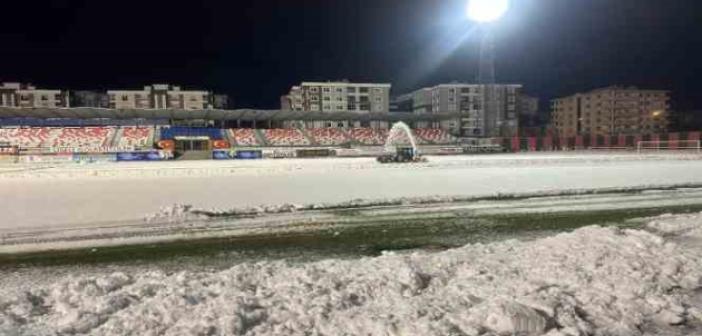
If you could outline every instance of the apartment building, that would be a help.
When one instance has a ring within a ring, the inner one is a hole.
[[[191,110],[210,109],[214,108],[214,98],[212,93],[208,91],[197,91],[183,90],[178,86],[173,86],[166,84],[157,84],[149,86],[145,86],[143,90],[111,90],[107,91],[109,98],[109,107],[116,109],[176,109]]]
[[[553,129],[561,136],[592,135],[637,134],[663,133],[667,131],[670,108],[670,92],[663,90],[644,90],[633,87],[623,87],[611,86],[552,100],[552,111],[551,121]]]
[[[514,84],[494,84],[490,85],[458,83],[450,83],[417,90],[411,94],[400,96],[407,100],[411,100],[412,110],[414,114],[456,114],[460,118],[452,122],[448,121],[441,127],[450,129],[453,133],[468,137],[485,137],[510,136],[516,133],[518,125],[518,99],[522,86]],[[398,104],[406,105],[406,102],[398,102]]]
[[[34,86],[28,84],[14,83],[3,83],[0,87],[0,107],[30,108],[51,108],[70,107],[70,99],[67,91],[60,90],[38,89]]]
[[[110,100],[108,94],[103,92],[91,91],[70,91],[71,102],[74,107],[80,107],[103,108],[110,108]]]
[[[311,112],[342,112],[365,113],[388,113],[390,109],[390,84],[362,83],[352,83],[351,82],[304,82],[291,88],[289,94],[281,98],[281,109],[285,110]]]

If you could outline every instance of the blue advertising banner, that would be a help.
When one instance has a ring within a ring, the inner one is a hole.
[[[153,151],[148,152],[121,152],[116,154],[116,161],[158,161],[167,160],[168,158],[165,152]]]
[[[235,159],[247,159],[249,160],[252,159],[262,159],[263,155],[261,150],[244,150],[240,151],[236,151]]]
[[[215,160],[229,160],[233,159],[232,155],[231,154],[228,150],[216,150],[212,152],[212,158]]]

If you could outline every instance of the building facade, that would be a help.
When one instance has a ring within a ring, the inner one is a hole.
[[[109,107],[116,109],[176,109],[191,110],[210,109],[214,108],[214,97],[212,93],[208,91],[197,91],[183,90],[179,87],[165,84],[154,84],[156,85],[147,86],[142,90],[111,90],[107,91],[109,99]]]
[[[110,102],[108,94],[106,93],[95,91],[70,91],[71,102],[74,107],[80,107],[103,108],[110,108]]]
[[[0,106],[4,107],[27,108],[52,108],[71,107],[69,95],[67,91],[60,90],[38,89],[35,86],[18,83],[3,83],[0,87]]]
[[[452,121],[446,121],[442,127],[450,130],[455,134],[467,137],[488,137],[511,136],[516,134],[518,125],[518,99],[522,86],[514,84],[491,84],[487,85],[479,84],[453,83],[449,84],[441,84],[433,87],[420,89],[409,95],[402,96],[406,101],[411,100],[413,114],[458,114],[460,119]]]
[[[281,109],[292,111],[315,112],[344,112],[367,113],[388,113],[390,109],[390,84],[335,82],[304,82],[299,85],[292,87],[289,93],[281,98]]]
[[[662,133],[667,131],[670,111],[670,92],[663,90],[642,90],[635,87],[619,87],[613,86],[552,100],[552,106],[551,119],[552,127],[559,136],[592,135],[641,134]]]

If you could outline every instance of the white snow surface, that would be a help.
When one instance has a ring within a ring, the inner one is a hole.
[[[254,207],[262,205],[336,203],[357,199],[377,199],[440,196],[487,196],[501,193],[512,194],[564,190],[702,183],[702,156],[691,154],[667,154],[643,155],[615,153],[597,154],[578,153],[532,154],[430,157],[428,163],[412,165],[380,165],[371,158],[288,159],[284,160],[117,163],[45,166],[13,165],[0,167],[0,228],[54,228],[103,225],[112,223],[138,220],[163,208],[175,204],[187,204],[200,209],[224,209]]]
[[[83,275],[71,275],[13,293],[4,286],[0,302],[0,335],[52,335],[59,334],[122,335],[552,335],[670,335],[699,334],[702,316],[699,297],[702,284],[702,246],[681,246],[674,240],[674,232],[684,231],[687,236],[702,237],[702,214],[683,216],[665,216],[651,220],[651,227],[666,227],[666,237],[647,231],[592,227],[533,241],[509,241],[471,245],[442,252],[387,253],[380,257],[298,263],[267,261],[240,264],[226,270],[184,271],[169,274],[158,271]]]

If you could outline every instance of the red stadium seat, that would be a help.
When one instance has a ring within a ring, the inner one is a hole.
[[[153,140],[154,133],[154,129],[151,127],[123,127],[122,130],[121,135],[117,143],[117,147],[120,148],[130,149],[134,148],[135,149],[140,148],[149,147]]]
[[[44,128],[2,128],[0,131],[0,142],[7,142],[15,146],[26,148],[47,147],[49,142],[59,131],[58,129]]]
[[[264,131],[264,135],[269,145],[274,146],[308,146],[312,144],[299,129],[267,129]]]
[[[60,133],[49,143],[49,147],[54,148],[67,149],[76,150],[74,149],[87,150],[99,150],[108,147],[116,129],[108,127],[84,127],[82,128],[65,128],[59,129]]]
[[[344,144],[349,142],[349,140],[345,134],[343,130],[338,129],[334,128],[323,128],[319,129],[309,129],[308,132],[313,138],[317,144],[325,146],[336,146]]]
[[[237,145],[242,146],[259,146],[261,145],[255,133],[255,129],[233,129],[229,131],[231,136],[234,140]]]
[[[351,139],[363,145],[376,146],[384,144],[387,136],[387,130],[378,130],[370,128],[355,128],[348,131],[348,133]]]
[[[453,136],[444,130],[440,129],[415,129],[414,131],[418,138],[420,138],[432,143],[441,145],[452,144],[457,142],[457,138]]]

